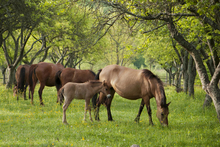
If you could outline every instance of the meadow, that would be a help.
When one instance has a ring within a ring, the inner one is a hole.
[[[73,101],[67,110],[67,120],[70,125],[64,125],[62,122],[62,106],[56,103],[56,98],[57,96],[55,88],[46,87],[43,93],[43,98],[45,106],[40,106],[39,103],[38,91],[39,85],[35,88],[34,101],[34,105],[30,105],[30,100],[23,100],[21,97],[18,102],[14,96],[11,89],[6,90],[4,86],[0,86],[0,146],[54,146],[92,147],[129,147],[133,144],[137,144],[142,147],[163,146],[199,146],[220,146],[220,124],[217,119],[215,110],[213,104],[210,108],[202,109],[205,93],[200,87],[196,87],[195,95],[195,99],[189,97],[184,93],[176,93],[173,87],[165,87],[167,102],[171,101],[169,108],[170,112],[169,117],[169,127],[162,127],[156,117],[156,104],[155,99],[151,99],[152,116],[153,118],[154,126],[149,125],[147,112],[145,107],[139,123],[133,122],[137,114],[141,100],[132,101],[124,99],[117,95],[113,100],[111,109],[114,121],[111,122],[107,121],[107,112],[105,107],[101,105],[100,114],[101,121],[90,122],[89,118],[87,113],[87,121],[83,122],[84,110],[84,100],[73,100]]]

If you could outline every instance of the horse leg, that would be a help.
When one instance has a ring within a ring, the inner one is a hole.
[[[69,105],[73,99],[67,99],[69,98],[65,99],[63,107],[63,116],[62,121],[64,124],[68,124],[66,120],[66,111]]]
[[[19,91],[20,90],[16,89],[17,93],[17,102],[19,99]]]
[[[136,116],[135,121],[138,122],[139,122],[141,113],[142,113],[144,107],[144,103],[145,104],[143,99],[142,99],[139,109],[138,115]]]
[[[28,85],[26,84],[24,88],[23,94],[24,98],[24,100],[28,100],[26,98],[26,90]]]
[[[35,86],[34,85],[31,89],[30,87],[31,95],[31,104],[33,104],[33,100],[34,90]]]
[[[31,103],[33,106],[33,97],[35,88],[37,81],[35,80],[33,80],[33,82],[32,86],[29,87],[29,91],[31,91]],[[30,93],[29,92],[29,94],[30,94]]]
[[[99,110],[101,103],[100,98],[98,98],[96,104],[96,106],[94,110],[95,120],[100,121],[99,114]],[[100,97],[100,96],[99,95],[99,97]]]
[[[149,119],[149,123],[150,125],[154,125],[152,119],[152,113],[150,105],[150,99],[148,98],[143,98],[146,105],[146,106],[148,113]]]
[[[45,86],[46,85],[41,83],[40,86],[38,93],[39,93],[40,105],[43,105],[44,106],[42,98],[42,92]]]
[[[31,99],[30,94],[30,87],[28,86],[29,95],[29,99]]]
[[[89,111],[89,116],[91,121],[93,121],[91,115],[91,110],[90,103],[90,99],[88,98],[86,98],[85,103],[85,110],[84,121],[86,121],[86,114],[88,109]]]
[[[108,121],[113,121],[113,120],[110,108],[112,100],[114,96],[115,92],[112,88],[111,92],[111,96],[113,96],[110,98],[106,98],[106,104],[108,117]]]

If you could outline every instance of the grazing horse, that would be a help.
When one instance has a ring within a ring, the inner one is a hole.
[[[149,117],[149,122],[152,126],[153,125],[152,116],[151,118],[150,98],[155,97],[157,105],[157,116],[162,126],[163,125],[168,125],[168,116],[169,112],[168,107],[170,103],[166,104],[166,98],[164,88],[161,80],[150,71],[146,69],[142,70],[137,70],[116,65],[109,65],[100,70],[95,79],[99,79],[101,81],[106,81],[107,85],[112,88],[111,89],[111,96],[113,96],[109,99],[106,99],[106,98],[101,92],[96,102],[96,107],[95,119],[99,121],[99,108],[102,103],[105,103],[107,108],[108,118],[109,121],[113,120],[112,117],[110,109],[111,103],[115,92],[119,94],[122,97],[131,100],[135,100],[141,98],[142,98],[142,101],[140,107],[139,112],[136,118],[137,122],[139,120],[141,112],[145,104],[147,109]],[[95,102],[95,100],[92,101]]]
[[[56,83],[56,87],[58,90],[68,82],[81,83],[82,83],[86,82],[90,80],[94,80],[95,78],[95,73],[93,71],[89,70],[82,70],[71,68],[64,68],[66,69],[61,70],[56,73],[55,81]],[[57,101],[58,103],[58,98]]]
[[[17,95],[17,100],[19,100],[19,96],[18,96],[21,92],[21,94],[23,93],[24,100],[28,100],[26,98],[26,90],[29,83],[29,71],[30,65],[24,64],[26,65],[21,65],[18,67],[16,72],[15,75],[16,80],[17,84],[15,85],[13,90],[14,96]],[[29,100],[30,98],[30,90],[29,92]]]
[[[64,85],[59,91],[58,95],[61,102],[64,100],[63,111],[63,123],[68,124],[66,120],[66,111],[69,105],[74,98],[77,99],[85,99],[85,105],[84,122],[86,119],[86,114],[88,109],[89,111],[90,120],[93,121],[91,115],[91,108],[89,104],[90,104],[90,100],[94,94],[99,93],[97,92],[102,92],[109,98],[111,97],[109,88],[105,82],[100,82],[97,80],[90,80],[90,81],[83,83],[77,83],[69,82]]]
[[[40,104],[43,105],[44,105],[42,99],[42,92],[45,86],[49,86],[50,87],[55,86],[55,76],[58,71],[63,69],[64,67],[63,65],[59,63],[55,64],[51,63],[41,62],[40,63],[31,65],[29,72],[29,79],[31,95],[31,102],[33,105],[33,96],[35,87],[38,80],[39,80],[40,84],[40,87],[38,92],[39,94]]]

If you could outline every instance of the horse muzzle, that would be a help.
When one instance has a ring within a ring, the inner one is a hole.
[[[108,93],[107,98],[111,98],[111,94],[109,94]]]

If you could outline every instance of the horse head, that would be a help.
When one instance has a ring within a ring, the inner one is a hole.
[[[168,117],[169,111],[168,107],[171,102],[167,103],[169,104],[162,104],[161,102],[160,108],[157,109],[157,114],[156,114],[162,126],[168,126]]]
[[[102,83],[102,87],[103,85],[102,90],[102,91],[106,96],[107,98],[111,98],[111,92],[110,88],[107,84],[106,82],[105,84],[105,79]]]

